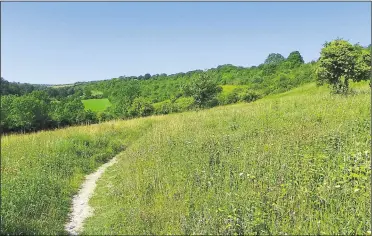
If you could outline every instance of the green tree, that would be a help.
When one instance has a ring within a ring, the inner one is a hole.
[[[86,88],[84,91],[85,99],[90,99],[92,97],[92,93],[90,89]]]
[[[291,68],[297,67],[303,64],[304,64],[304,60],[299,51],[295,51],[290,53],[286,60],[286,63],[290,69]]]
[[[202,74],[194,78],[187,84],[183,87],[184,95],[193,97],[195,99],[195,103],[197,107],[205,107],[212,106],[214,101],[216,100],[216,97],[218,93],[222,91],[222,88],[209,76],[205,74]]]
[[[265,64],[276,65],[280,64],[280,63],[285,61],[285,59],[281,54],[277,53],[270,53],[266,59],[264,63]]]
[[[140,96],[140,85],[138,81],[133,80],[131,81],[123,81],[123,84],[120,84],[116,86],[114,84],[114,87],[109,98],[110,101],[113,105],[109,108],[109,112],[118,118],[123,118],[128,117],[130,116],[129,111],[131,106],[134,99]]]
[[[63,115],[66,120],[71,124],[79,124],[85,121],[85,113],[84,106],[81,100],[77,98],[73,98],[68,100],[67,101],[64,105]]]
[[[336,93],[346,93],[349,88],[349,80],[356,81],[367,80],[370,78],[371,62],[371,55],[369,51],[358,45],[354,45],[354,46],[347,41],[342,39],[337,39],[333,41],[325,43],[321,51],[321,55],[319,61],[319,65],[317,69],[317,74],[318,84],[329,83]]]
[[[1,114],[0,118],[1,130],[2,134],[4,132],[10,131],[11,124],[12,122],[10,118],[10,113],[12,108],[13,100],[17,97],[14,95],[8,95],[4,96],[1,96]]]
[[[16,131],[21,131],[19,130],[26,131],[35,130],[45,128],[46,122],[48,119],[48,115],[47,104],[41,100],[35,98],[35,97],[27,95],[27,96],[16,97],[13,101],[11,107],[8,118],[10,122],[11,122],[8,127]]]
[[[141,117],[147,116],[152,114],[154,110],[154,108],[148,100],[142,97],[139,97],[134,99],[132,104],[129,110],[129,114],[134,117],[137,116],[143,116]]]

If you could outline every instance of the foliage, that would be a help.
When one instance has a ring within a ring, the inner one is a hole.
[[[241,101],[250,102],[256,101],[257,100],[261,98],[262,96],[262,95],[255,91],[251,90],[248,90],[242,94],[240,98]]]
[[[140,117],[148,116],[152,114],[154,110],[154,108],[150,102],[144,98],[143,97],[139,97],[134,99],[129,110],[128,109],[129,114],[133,117],[135,117],[142,116]]]
[[[172,104],[171,100],[166,100],[158,103],[154,103],[153,105],[154,109],[154,114],[167,114],[172,113],[175,109],[173,103]]]
[[[291,52],[288,57],[287,56],[286,63],[287,63],[289,68],[292,68],[297,67],[303,64],[304,64],[304,62],[303,58],[300,53],[301,52],[295,51],[293,52]]]
[[[317,74],[315,70],[318,66],[317,62],[304,63],[301,55],[298,51],[294,51],[286,58],[276,53],[271,53],[267,58],[264,63],[258,66],[246,67],[235,66],[230,64],[223,65],[203,71],[197,70],[169,75],[161,74],[138,76],[122,76],[107,80],[77,83],[66,86],[31,86],[27,84],[10,83],[2,78],[1,83],[6,85],[2,89],[2,97],[12,95],[27,96],[33,93],[42,104],[47,104],[48,116],[42,116],[46,119],[39,125],[33,124],[27,127],[16,126],[10,128],[12,122],[8,116],[10,110],[2,112],[5,118],[1,122],[3,132],[24,132],[33,131],[83,123],[89,123],[112,119],[125,119],[143,115],[158,114],[166,114],[170,113],[234,103],[240,101],[249,100],[249,96],[244,97],[244,90],[256,91],[262,97],[272,94],[281,93],[315,80]],[[357,58],[357,64],[350,76],[361,75],[357,78],[368,77],[370,54],[366,48],[354,44],[353,49]],[[76,108],[78,114],[74,115],[66,114],[74,109],[67,109],[69,101],[83,99],[85,110],[89,109],[96,113],[105,111],[105,116],[94,118],[92,114],[82,111],[80,106]],[[144,113],[134,107],[133,103],[135,99],[140,97],[145,100],[148,108]],[[27,106],[26,114],[38,113],[30,110],[33,106]],[[96,100],[84,100],[85,95]],[[233,91],[237,87],[245,89]],[[36,91],[43,91],[38,96]],[[4,103],[2,107],[10,107]],[[219,88],[222,84],[223,91]],[[7,103],[14,99],[8,99]]]
[[[277,65],[285,61],[285,59],[281,54],[277,53],[273,53],[269,54],[267,58],[265,60],[264,64]]]
[[[371,52],[358,45],[351,45],[348,41],[340,39],[333,40],[335,41],[325,43],[321,51],[321,55],[319,61],[319,66],[317,72],[318,80],[319,84],[327,83],[331,85],[333,89],[336,93],[346,93],[349,88],[349,81],[351,80],[355,82],[363,80],[368,80],[370,77],[371,65]]]
[[[178,98],[174,103],[174,107],[175,111],[180,112],[191,110],[192,110],[195,104],[195,99],[192,97],[180,97],[182,98]]]
[[[211,77],[204,74],[201,75],[191,80],[183,89],[185,96],[190,96],[194,98],[196,106],[201,107],[207,107],[212,105],[213,99],[215,99],[217,94],[222,91],[222,88],[214,81],[213,81]]]

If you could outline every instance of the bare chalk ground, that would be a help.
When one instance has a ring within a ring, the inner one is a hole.
[[[96,181],[99,179],[106,169],[108,167],[112,165],[118,160],[114,157],[108,162],[99,167],[97,171],[89,175],[87,175],[85,180],[82,186],[77,195],[74,196],[72,204],[72,211],[69,217],[69,222],[65,226],[66,231],[71,235],[77,235],[81,231],[83,227],[83,223],[85,219],[93,215],[93,210],[88,204],[89,200],[93,193],[96,186]]]

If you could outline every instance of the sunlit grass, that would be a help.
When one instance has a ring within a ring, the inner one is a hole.
[[[249,87],[245,85],[223,85],[221,86],[222,88],[222,94],[225,95],[230,93],[235,89],[240,88],[244,90],[245,89]]]
[[[34,234],[39,235],[64,234],[63,226],[67,219],[71,204],[72,197],[77,191],[84,179],[84,176],[92,172],[99,166],[106,162],[125,148],[151,126],[153,120],[136,119],[124,122],[111,122],[88,126],[75,127],[53,131],[41,132],[34,134],[2,136],[1,143],[1,234],[20,234],[27,235]]]
[[[119,156],[119,162],[105,173],[99,183],[91,203],[95,210],[95,215],[86,221],[85,234],[277,234],[360,234],[364,234],[370,230],[371,207],[370,202],[370,92],[367,86],[361,86],[359,92],[351,96],[331,95],[326,87],[316,88],[313,83],[280,95],[276,95],[251,103],[219,107],[204,111],[169,115]]]
[[[86,110],[91,109],[89,110],[96,111],[103,111],[111,105],[110,101],[106,98],[101,98],[103,99],[90,99],[82,100],[83,103]]]
[[[1,140],[1,197],[1,234],[63,234],[72,199],[86,175],[121,151],[117,164],[109,168],[98,183],[95,194],[90,203],[94,208],[95,215],[86,222],[85,233],[97,235],[114,234],[326,234],[365,234],[370,228],[370,141],[370,89],[367,83],[353,84],[354,92],[347,96],[331,95],[326,87],[317,88],[314,84],[309,84],[282,94],[271,95],[252,103],[241,103],[202,111],[103,123],[98,125],[75,127],[53,131],[45,131],[34,134],[4,136]]]

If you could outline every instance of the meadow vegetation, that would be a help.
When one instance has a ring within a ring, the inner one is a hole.
[[[95,209],[94,216],[87,219],[84,234],[135,234],[139,235],[148,234],[236,234],[240,235],[257,234],[342,234],[362,235],[370,230],[371,207],[370,202],[371,180],[370,157],[370,91],[367,82],[355,87],[353,96],[331,95],[328,89],[312,83],[283,94],[269,96],[253,103],[225,106],[203,111],[168,115],[151,130],[141,137],[119,156],[119,162],[104,174],[90,203]]]
[[[94,171],[101,165],[123,150],[140,136],[144,131],[148,131],[155,119],[140,119],[123,122],[108,122],[103,124],[68,128],[55,131],[45,131],[34,134],[2,136],[1,144],[1,234],[20,235],[49,235],[64,234],[64,224],[66,223],[71,204],[72,196],[76,194],[86,175]]]
[[[169,75],[123,76],[109,80],[74,84],[70,86],[53,87],[42,85],[11,83],[1,78],[1,234],[65,234],[64,228],[70,209],[72,198],[87,175],[119,153],[118,162],[104,173],[90,202],[94,209],[94,216],[87,219],[83,234],[105,235],[110,234],[256,234],[364,234],[370,230],[371,205],[370,200],[371,183],[370,152],[371,136],[370,83],[366,81],[369,77],[371,56],[367,48],[338,39],[325,45],[317,62],[304,63],[300,52],[294,51],[287,58],[272,52],[262,65],[245,68],[226,64],[205,71],[199,70]],[[30,132],[98,122],[104,123],[29,134],[8,134],[15,132]]]

